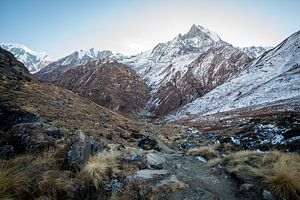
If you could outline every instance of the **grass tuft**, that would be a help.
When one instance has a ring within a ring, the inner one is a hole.
[[[92,183],[94,187],[95,187],[98,191],[104,180],[111,178],[111,177],[114,173],[118,171],[118,167],[119,167],[117,160],[119,154],[115,152],[107,152],[105,151],[91,157],[84,167],[82,171],[82,175],[87,178],[86,179],[86,180]]]
[[[193,156],[201,156],[205,158],[206,159],[210,159],[214,158],[218,156],[218,151],[216,151],[214,146],[203,146],[201,147],[193,148],[188,150],[187,153],[188,155]]]

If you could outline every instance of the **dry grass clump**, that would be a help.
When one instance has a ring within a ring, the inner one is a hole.
[[[5,166],[1,166],[0,169],[0,199],[19,199],[24,196],[30,194],[30,184],[31,182],[27,175],[22,171],[18,169],[14,168],[6,168]]]
[[[300,199],[300,157],[298,154],[279,152],[281,151],[273,151],[263,154],[256,151],[240,151],[234,153],[223,159],[222,164],[225,165],[227,171],[235,174],[239,177],[247,180],[260,181],[261,184],[269,189],[275,194],[284,199]]]
[[[276,194],[282,198],[289,199],[300,199],[300,156],[297,154],[287,153],[283,153],[278,151],[274,151],[264,155],[261,159],[258,167],[252,169],[252,173],[257,176],[261,177],[263,182]]]
[[[1,161],[0,166],[0,199],[20,199],[25,197],[30,197],[30,193],[32,180],[30,175],[25,169],[25,167],[29,161],[33,159],[32,158],[31,156],[24,155],[8,161]]]
[[[97,155],[91,157],[82,170],[82,174],[85,179],[93,184],[94,187],[98,190],[102,183],[106,180],[110,178],[114,173],[118,171],[118,167],[119,167],[117,159],[119,157],[119,153],[113,152],[109,152],[105,151],[105,152],[98,153]]]
[[[170,191],[174,192],[179,190],[183,190],[187,188],[188,186],[184,183],[181,181],[173,181],[175,182],[171,182],[167,184],[161,186],[159,189],[165,191]]]
[[[215,150],[216,147],[214,146],[201,146],[203,147],[198,147],[190,149],[187,152],[187,154],[191,156],[201,156],[207,159],[211,159],[217,157],[218,155],[218,151]]]
[[[74,179],[72,176],[71,172],[67,171],[63,171],[50,170],[46,172],[42,175],[41,179],[38,183],[38,187],[39,193],[45,195],[49,198],[54,199],[74,199],[74,195],[73,192],[76,188],[76,186],[80,185],[78,179]]]

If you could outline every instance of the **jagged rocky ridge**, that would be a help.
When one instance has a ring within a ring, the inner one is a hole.
[[[112,55],[112,52],[107,50],[103,51],[99,51],[92,48],[93,49],[85,50],[87,51],[83,50],[76,51],[69,55],[56,61],[45,67],[37,73],[35,75],[39,80],[50,83],[54,82],[60,75],[69,69],[70,69],[76,66],[81,65],[93,60],[108,57]]]
[[[151,90],[151,98],[147,105],[146,110],[157,116],[163,116],[169,113],[203,95],[222,83],[244,67],[254,58],[250,57],[241,50],[221,40],[218,35],[200,26],[193,25],[187,34],[182,35],[180,34],[172,40],[166,43],[160,43],[151,51],[144,52],[136,56],[119,60],[133,67],[145,80]]]
[[[44,67],[52,62],[51,58],[44,52],[36,52],[30,49],[24,45],[18,44],[0,44],[0,45],[2,48],[7,50],[14,54],[15,57],[25,65],[28,70],[32,73],[34,73],[40,70]]]

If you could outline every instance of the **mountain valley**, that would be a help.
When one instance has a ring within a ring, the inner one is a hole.
[[[0,190],[0,199],[86,199],[90,200],[99,199],[137,199],[141,200],[170,199],[180,200],[215,199],[233,199],[295,200],[300,199],[300,31],[296,32],[273,48],[257,47],[236,47],[222,40],[217,34],[199,25],[192,25],[187,33],[178,35],[172,40],[157,45],[151,50],[129,56],[107,50],[100,51],[93,48],[88,50],[79,50],[55,61],[51,60],[46,53],[34,52],[23,45],[1,45],[0,52]]]

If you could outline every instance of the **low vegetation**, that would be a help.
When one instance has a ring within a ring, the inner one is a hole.
[[[82,176],[86,181],[91,182],[96,189],[99,190],[99,188],[103,183],[104,180],[108,181],[118,170],[119,165],[117,160],[119,155],[119,153],[114,152],[110,151],[110,152],[105,151],[105,152],[98,153],[98,154],[90,158],[89,160],[83,168],[81,174],[82,172]]]
[[[289,153],[277,151],[272,151],[263,153],[256,151],[245,150],[232,153],[227,156],[213,159],[208,162],[206,166],[212,167],[220,164],[224,166],[226,171],[235,177],[244,181],[252,182],[254,183],[258,182],[261,186],[270,190],[276,195],[284,199],[289,199],[293,200],[300,199],[300,155],[293,153]]]
[[[192,148],[187,151],[187,154],[191,156],[201,156],[205,158],[206,159],[210,159],[214,158],[218,156],[218,151],[216,149],[217,146],[202,146],[200,147]]]

